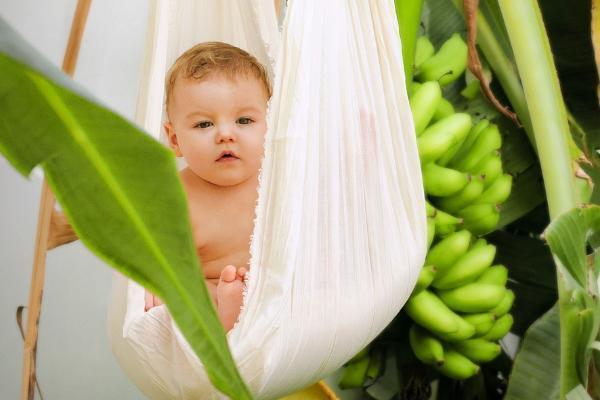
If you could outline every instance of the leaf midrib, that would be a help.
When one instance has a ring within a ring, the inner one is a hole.
[[[162,270],[171,281],[174,287],[186,304],[192,311],[195,319],[204,332],[208,332],[203,320],[187,294],[180,281],[169,266],[170,265],[146,226],[118,183],[112,176],[108,167],[86,137],[83,129],[52,86],[44,79],[31,71],[26,71],[27,76],[31,79],[35,87],[46,100],[65,126],[67,131],[88,157],[88,159],[94,166],[119,204],[131,218],[140,235],[149,245],[150,251],[157,259]],[[226,359],[217,344],[212,339],[212,335],[204,335],[213,346],[213,350],[218,356],[222,364],[227,364]],[[227,368],[232,376],[231,370]]]

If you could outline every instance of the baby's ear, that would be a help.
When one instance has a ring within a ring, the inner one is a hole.
[[[182,154],[178,144],[178,140],[174,130],[171,123],[167,121],[164,125],[165,132],[166,134],[169,147],[174,150],[176,157],[182,157]]]

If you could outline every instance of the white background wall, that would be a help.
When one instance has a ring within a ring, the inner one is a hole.
[[[79,243],[75,242],[51,251],[47,259],[45,288],[40,324],[38,352],[38,377],[45,400],[96,399],[140,399],[144,398],[128,380],[117,364],[110,350],[106,332],[106,310],[109,297],[112,271]],[[28,180],[15,172],[5,159],[0,155],[0,399],[18,399],[21,385],[23,343],[15,321],[16,308],[20,305],[27,305],[31,275],[41,180],[35,176]],[[95,0],[92,4],[82,44],[75,79],[107,105],[132,120],[134,114],[147,20],[148,0]],[[77,0],[0,0],[0,15],[56,66],[61,64]]]

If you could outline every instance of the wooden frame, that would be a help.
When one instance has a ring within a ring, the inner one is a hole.
[[[21,396],[21,400],[34,400],[34,386],[36,382],[36,357],[39,325],[45,276],[45,263],[48,250],[77,239],[65,216],[55,210],[56,199],[44,177],[42,187],[38,219],[33,267],[28,304],[27,329],[25,337],[23,359],[23,372]],[[64,57],[62,68],[65,73],[72,77],[74,73],[84,30],[92,0],[78,0]]]

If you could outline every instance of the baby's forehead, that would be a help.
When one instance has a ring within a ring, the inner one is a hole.
[[[211,106],[219,107],[219,104],[210,104],[216,99],[225,97],[229,100],[225,105],[236,108],[251,107],[259,108],[261,112],[265,112],[262,106],[266,106],[268,94],[259,79],[251,75],[245,74],[231,75],[212,73],[201,78],[187,77],[183,76],[177,77],[171,95],[168,99],[167,109],[174,108],[187,105],[191,102],[199,102],[212,108]]]

